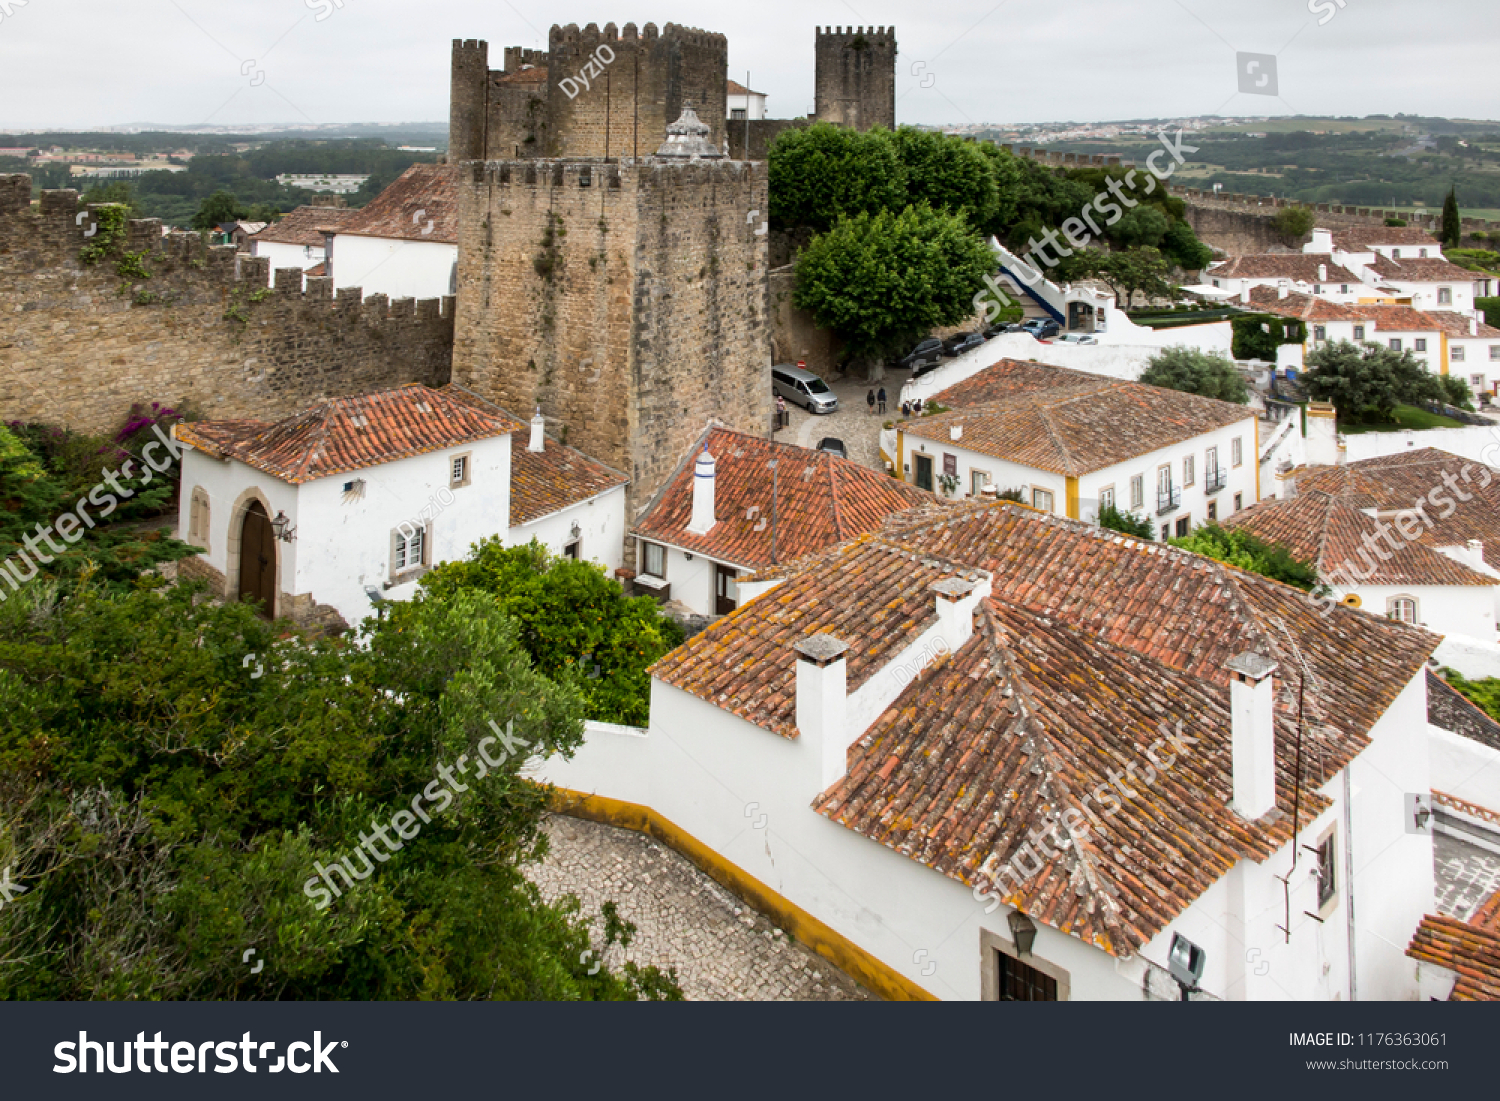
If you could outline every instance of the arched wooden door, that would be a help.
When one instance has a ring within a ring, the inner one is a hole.
[[[274,533],[268,515],[259,501],[252,501],[246,510],[242,524],[240,543],[239,593],[241,601],[259,601],[259,613],[268,620],[273,616],[276,575],[276,557]]]

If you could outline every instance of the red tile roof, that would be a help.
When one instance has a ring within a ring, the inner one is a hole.
[[[319,229],[326,226],[341,228],[357,215],[360,211],[344,208],[301,206],[255,234],[252,239],[257,242],[269,242],[303,246],[324,247],[325,239]]]
[[[1211,268],[1205,273],[1212,278],[1251,279],[1280,278],[1317,284],[1360,284],[1361,280],[1356,275],[1337,263],[1327,254],[1301,253],[1233,255],[1220,266]],[[1324,269],[1320,276],[1320,267]]]
[[[726,81],[726,93],[729,95],[764,95],[764,93],[753,91],[733,80],[730,79]]]
[[[712,428],[698,441],[646,507],[632,534],[737,566],[759,568],[797,559],[875,528],[890,514],[935,500],[933,495],[856,463],[829,454],[721,428]],[[705,444],[715,460],[715,526],[705,535],[689,534],[695,463]],[[768,462],[779,462],[774,480]],[[773,527],[773,483],[776,491]]]
[[[419,163],[412,166],[342,225],[341,234],[453,244],[458,242],[457,165]]]
[[[1053,386],[1044,385],[1048,375],[1036,365],[1004,360],[934,397],[953,411],[903,422],[905,435],[949,447],[968,449],[1035,469],[1075,476],[1104,468],[1242,421],[1247,423],[1247,434],[1253,432],[1254,411],[1244,406],[1157,387],[1052,368]],[[961,438],[951,439],[952,426],[961,426]]]
[[[936,621],[931,582],[942,577],[989,575],[993,595],[981,603],[975,638],[922,673],[850,749],[847,775],[814,801],[818,812],[964,884],[990,891],[1036,918],[1122,957],[1135,952],[1241,858],[1263,859],[1289,836],[1296,755],[1295,706],[1304,662],[1314,675],[1304,742],[1303,810],[1310,816],[1325,804],[1312,794],[1369,743],[1369,730],[1423,666],[1437,639],[1425,632],[1338,607],[1321,616],[1304,593],[1191,554],[1005,504],[961,506],[894,517],[882,530],[809,559],[784,583],[739,608],[655,664],[653,676],[782,736],[795,738],[795,642],[824,630],[847,643],[848,691],[853,692]],[[1231,810],[1228,658],[1248,650],[1276,660],[1278,814],[1251,824]],[[1130,763],[1177,721],[1197,743],[1104,822],[1085,797]],[[1031,859],[1033,831],[1063,830],[1057,855]],[[1028,871],[1019,884],[997,878],[1011,860]]]
[[[1440,331],[1440,323],[1425,312],[1406,305],[1372,304],[1354,307],[1358,312],[1376,325],[1379,331],[1387,333],[1395,332],[1400,333],[1412,332],[1433,333]]]
[[[1387,247],[1429,246],[1435,249],[1441,249],[1441,243],[1421,228],[1412,226],[1394,227],[1360,225],[1334,231],[1332,235],[1334,249],[1344,252],[1373,252],[1375,246]]]
[[[1442,915],[1426,915],[1405,953],[1420,961],[1432,963],[1456,973],[1456,981],[1449,1001],[1500,1001],[1500,932]]]
[[[1383,541],[1379,521],[1340,499],[1312,489],[1287,500],[1266,500],[1253,504],[1222,521],[1226,528],[1243,528],[1263,539],[1283,545],[1298,560],[1314,562],[1321,578],[1347,586],[1354,575],[1360,584],[1385,585],[1491,586],[1500,584],[1500,579],[1482,574],[1437,551],[1397,535],[1393,546]],[[1365,543],[1368,538],[1377,550],[1373,553]],[[1475,599],[1490,600],[1485,594],[1475,593]]]
[[[1263,284],[1250,290],[1249,303],[1255,310],[1307,321],[1356,321],[1367,320],[1366,307],[1341,304],[1320,297],[1289,291],[1285,297],[1281,297],[1279,288]]]
[[[234,458],[289,483],[298,484],[523,430],[516,420],[479,410],[442,392],[415,384],[397,389],[326,401],[277,423],[245,421],[210,421],[179,424],[174,430],[175,437],[216,458]]]
[[[1297,492],[1318,491],[1337,497],[1356,509],[1374,509],[1386,514],[1415,510],[1425,499],[1428,503],[1422,514],[1428,519],[1416,541],[1427,547],[1465,546],[1470,539],[1482,541],[1485,564],[1500,570],[1500,471],[1433,448],[1425,448],[1333,467],[1312,467],[1296,476]],[[1470,496],[1465,501],[1459,491]]]
[[[628,483],[627,475],[549,437],[544,436],[542,452],[529,451],[530,431],[528,426],[512,434],[510,527],[519,527]],[[440,391],[479,410],[520,422],[503,409],[465,388],[450,384]]]
[[[545,84],[548,79],[548,67],[544,65],[540,66],[529,65],[513,72],[504,74],[492,79],[492,83],[535,85]]]
[[[1500,338],[1500,329],[1491,326],[1481,319],[1472,319],[1466,315],[1450,311],[1427,310],[1422,313],[1434,321],[1440,329],[1448,334],[1450,338]],[[1476,321],[1474,333],[1470,332],[1471,319]]]
[[[1397,260],[1378,254],[1369,267],[1383,279],[1397,282],[1468,283],[1494,277],[1462,268],[1441,257],[1432,258],[1402,257]]]

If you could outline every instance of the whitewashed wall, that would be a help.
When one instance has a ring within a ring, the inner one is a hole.
[[[507,542],[511,546],[527,543],[534,537],[555,554],[561,554],[563,549],[571,540],[571,527],[576,521],[581,531],[582,556],[603,566],[608,575],[623,564],[623,543],[625,535],[625,487],[621,486],[511,530]]]
[[[1474,740],[1435,726],[1429,726],[1430,744],[1431,789],[1500,812],[1500,752]]]
[[[1460,428],[1448,428],[1362,433],[1342,437],[1345,445],[1345,461],[1349,463],[1425,448],[1435,448],[1477,462],[1500,467],[1500,426],[1467,426]]]
[[[275,271],[279,269],[292,268],[304,271],[322,262],[325,251],[323,246],[304,246],[280,242],[260,241],[252,241],[253,254],[259,257],[267,257],[271,260],[268,284],[274,286]]]
[[[452,244],[358,236],[339,234],[334,240],[333,275],[335,288],[361,287],[364,295],[384,294],[393,300],[400,298],[429,299],[442,297],[452,293],[454,265],[457,259],[457,246]]]

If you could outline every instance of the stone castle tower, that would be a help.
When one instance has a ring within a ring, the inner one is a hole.
[[[815,41],[815,114],[818,119],[863,131],[878,126],[893,129],[895,125],[895,66],[897,47],[894,27],[818,27]]]
[[[722,158],[713,127],[686,110],[676,124],[653,129],[643,158],[561,158],[474,160],[461,167],[459,284],[452,379],[522,415],[539,406],[551,425],[566,429],[566,442],[631,474],[629,521],[673,470],[711,417],[752,433],[766,431],[771,403],[767,309],[766,165]],[[711,116],[723,122],[722,102]]]
[[[645,156],[655,149],[667,127],[689,106],[710,126],[711,141],[717,146],[724,142],[726,122],[727,40],[723,35],[667,23],[660,31],[650,22],[638,31],[632,22],[619,31],[612,22],[600,30],[596,24],[551,27],[547,52],[507,47],[503,71],[489,70],[487,42],[454,39],[451,80],[449,162],[498,159]]]

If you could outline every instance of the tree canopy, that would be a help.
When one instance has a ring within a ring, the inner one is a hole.
[[[788,129],[777,136],[770,151],[768,173],[770,217],[773,224],[784,227],[807,226],[820,231],[828,229],[842,216],[902,209],[906,204],[907,188],[906,173],[888,132],[879,129],[863,132],[818,121],[806,129]]]
[[[999,207],[999,195],[995,171],[992,164],[975,143],[960,141],[935,131],[926,131],[907,126],[899,128],[891,137],[898,157],[905,170],[907,186],[906,202],[915,205],[925,204],[936,210],[966,214],[971,227],[982,228],[992,222]]]
[[[1365,421],[1375,423],[1389,422],[1393,418],[1396,405],[1417,403],[1428,400],[1447,401],[1447,395],[1437,378],[1408,349],[1398,352],[1384,346],[1371,344],[1357,345],[1347,341],[1321,345],[1308,355],[1302,380],[1313,399],[1333,402],[1340,417],[1355,423]]]
[[[124,593],[83,582],[68,592],[40,582],[0,605],[0,863],[23,890],[0,911],[0,998],[21,999],[605,999],[678,996],[674,980],[654,969],[589,967],[586,952],[632,932],[610,913],[593,937],[576,900],[547,905],[520,868],[546,851],[540,823],[548,792],[519,774],[525,758],[576,748],[582,733],[583,699],[576,685],[537,672],[520,643],[521,628],[486,594],[467,590],[414,601],[399,616],[367,621],[360,645],[286,637],[243,604],[206,601],[198,587],[142,582]],[[251,947],[265,964],[257,973],[243,962]]]
[[[1462,231],[1460,214],[1455,187],[1451,187],[1443,202],[1440,238],[1442,244],[1447,247],[1455,247],[1459,245]]]
[[[1152,356],[1139,380],[1143,383],[1244,405],[1249,399],[1249,390],[1242,376],[1232,361],[1220,355],[1186,347],[1170,347]]]

